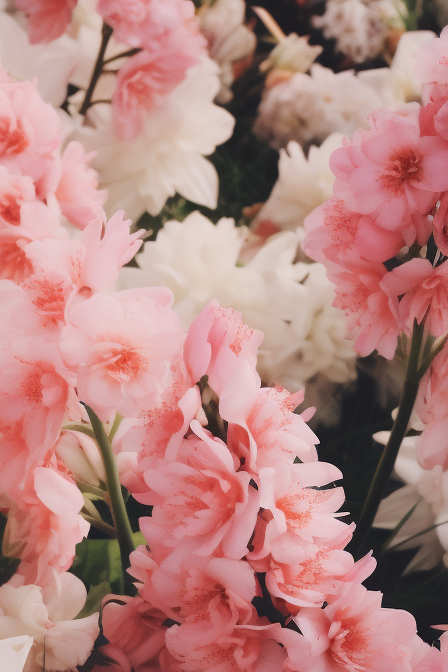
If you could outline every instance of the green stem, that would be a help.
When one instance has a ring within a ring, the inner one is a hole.
[[[94,527],[102,531],[112,538],[116,537],[115,529],[110,525],[99,519],[94,517],[83,511],[81,511],[82,517]]]
[[[105,23],[103,23],[102,32],[102,40],[97,59],[88,88],[86,92],[84,100],[80,109],[80,114],[84,116],[90,107],[93,94],[97,83],[102,73],[104,62],[104,57],[108,43],[112,34],[112,28]]]
[[[355,557],[360,557],[366,538],[371,528],[385,490],[393,470],[400,446],[406,433],[411,415],[417,395],[419,384],[419,358],[423,338],[424,324],[418,325],[415,320],[412,338],[411,347],[405,381],[397,414],[388,442],[384,449],[379,463],[376,470],[359,520],[349,549]]]
[[[133,56],[143,50],[140,48],[134,48],[127,51],[118,54],[107,59],[103,61],[103,65],[106,65],[120,59]]]
[[[126,575],[125,571],[130,565],[129,556],[135,549],[134,543],[132,537],[132,532],[123,497],[115,458],[107,435],[103,425],[97,416],[91,408],[85,405],[86,410],[89,416],[95,437],[101,453],[106,473],[107,485],[111,511],[116,535],[119,543],[122,565],[126,584]]]

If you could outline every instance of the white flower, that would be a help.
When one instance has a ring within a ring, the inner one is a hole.
[[[202,63],[189,70],[186,78],[165,100],[162,105],[148,114],[142,131],[134,140],[127,142],[117,140],[112,129],[110,106],[104,105],[96,106],[89,111],[89,121],[94,126],[83,126],[75,135],[75,139],[80,140],[88,151],[97,149],[98,155],[91,164],[99,173],[100,188],[107,188],[109,194],[105,209],[110,214],[122,208],[134,222],[147,210],[152,215],[158,214],[168,198],[177,192],[191,201],[212,208],[217,207],[218,177],[214,166],[204,157],[213,153],[217,145],[226,141],[232,135],[234,119],[227,111],[213,104],[213,100],[219,89],[218,66],[209,59],[204,59]]]
[[[327,381],[342,382],[353,377],[355,356],[352,345],[346,338],[345,319],[331,304],[334,298],[333,285],[327,280],[324,267],[319,264],[295,263],[299,237],[295,233],[288,231],[272,236],[245,266],[237,266],[247,234],[247,229],[235,227],[233,220],[223,219],[215,225],[198,213],[193,213],[182,222],[167,222],[155,241],[146,243],[143,251],[137,258],[140,268],[122,268],[119,282],[120,288],[151,285],[165,285],[173,291],[175,308],[186,329],[203,308],[213,299],[217,299],[223,306],[236,308],[250,327],[263,330],[265,336],[258,358],[259,373],[266,383],[277,383],[294,392],[319,372],[325,374]]]
[[[77,43],[66,34],[48,44],[30,45],[27,33],[18,22],[7,13],[0,12],[0,63],[6,68],[13,79],[20,81],[37,79],[37,89],[44,101],[58,107],[63,103],[66,97],[68,83],[77,63]]]
[[[218,63],[220,67],[221,88],[216,97],[220,103],[229,102],[233,96],[230,88],[234,80],[233,68],[234,64],[250,56],[256,48],[256,38],[253,31],[244,26],[246,6],[244,0],[216,0],[211,6],[205,5],[198,14],[200,28],[207,40],[210,57]]]
[[[81,580],[69,573],[55,574],[53,583],[44,588],[33,585],[15,587],[9,583],[0,586],[0,638],[5,639],[26,635],[35,639],[23,672],[42,672],[44,658],[46,672],[63,672],[71,670],[84,663],[88,657],[99,633],[98,622],[98,614],[74,620],[84,605],[86,598],[86,590]]]
[[[261,63],[260,69],[264,72],[272,68],[287,70],[294,72],[307,72],[312,64],[322,51],[324,49],[319,45],[309,45],[308,41],[309,37],[299,37],[296,33],[291,33],[276,45],[266,60]]]
[[[313,26],[323,29],[324,38],[336,38],[336,50],[348,56],[356,63],[361,63],[380,54],[383,50],[389,27],[405,29],[402,17],[407,13],[406,7],[402,2],[387,0],[328,0],[325,12],[322,16],[313,16]]]
[[[273,86],[265,91],[258,112],[258,116],[254,125],[254,131],[259,138],[267,142],[276,150],[286,146],[291,139],[303,145],[313,142],[320,143],[333,132],[339,132],[350,137],[358,127],[368,128],[367,116],[375,109],[382,106],[382,99],[371,87],[364,83],[351,71],[336,73],[315,63],[311,68],[311,74],[295,73],[287,80]]]
[[[335,178],[329,167],[329,159],[332,152],[342,146],[342,134],[334,133],[327,138],[319,148],[314,145],[310,147],[307,159],[300,145],[293,141],[289,142],[286,149],[280,149],[279,176],[268,200],[261,209],[254,221],[255,226],[265,220],[274,223],[282,229],[295,230],[298,226],[302,226],[306,216],[316,208],[332,196],[332,186]]]
[[[33,643],[33,637],[26,635],[0,640],[0,659],[5,672],[22,672],[31,647]]]
[[[403,440],[394,468],[396,476],[406,484],[382,500],[374,523],[374,527],[393,530],[413,507],[416,508],[389,545],[392,550],[397,546],[402,549],[418,548],[417,553],[407,567],[406,572],[431,569],[443,558],[448,567],[448,472],[443,472],[441,466],[436,466],[431,470],[423,470],[418,463],[416,456],[417,435]],[[379,432],[373,436],[377,442],[386,445],[391,432]]]

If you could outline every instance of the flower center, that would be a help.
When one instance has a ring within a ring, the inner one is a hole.
[[[414,182],[421,182],[423,175],[423,170],[421,164],[421,156],[416,154],[411,148],[391,157],[386,173],[379,178],[385,188],[397,195],[403,193],[405,185]]]
[[[129,348],[118,349],[113,347],[107,367],[108,370],[111,375],[118,380],[125,381],[129,381],[135,379],[140,373],[148,370],[148,364],[147,359],[134,350]]]

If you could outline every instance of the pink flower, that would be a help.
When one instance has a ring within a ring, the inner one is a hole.
[[[358,267],[352,266],[347,270],[331,270],[329,277],[336,285],[336,297],[332,305],[346,312],[349,336],[356,338],[355,349],[362,356],[366,356],[377,349],[379,354],[388,359],[392,359],[395,353],[399,331],[396,316],[392,311],[389,304],[389,298],[382,286],[382,281],[388,272],[382,264],[366,264]]]
[[[411,672],[414,654],[420,648],[421,642],[416,633],[415,619],[406,611],[381,608],[381,593],[368,591],[363,586],[354,584],[338,598],[332,600],[325,609],[303,608],[295,619],[304,637],[311,644],[311,659],[305,662],[303,669],[310,672],[321,670],[328,672],[338,672],[343,669],[352,672],[367,670],[374,672],[381,669],[386,669],[391,672]]]
[[[369,131],[360,130],[355,133],[353,142],[333,152],[330,162],[332,170],[337,178],[334,184],[334,195],[343,199],[350,210],[371,216],[378,225],[390,231],[402,231],[409,226],[409,220],[413,213],[427,214],[438,200],[439,192],[448,189],[448,147],[445,141],[438,137],[421,137],[417,114],[412,105],[407,116],[380,109],[371,115],[371,127]]]
[[[140,132],[144,118],[154,107],[158,106],[173,89],[184,80],[186,72],[189,68],[197,63],[204,52],[204,44],[199,34],[185,28],[181,28],[173,33],[169,33],[160,44],[155,43],[152,49],[143,51],[129,59],[119,70],[115,91],[112,98],[112,111],[117,137],[122,140],[131,140]]]
[[[126,417],[138,417],[139,413],[160,407],[167,389],[180,383],[175,364],[181,355],[184,335],[180,322],[170,307],[172,300],[171,293],[163,288],[147,288],[120,292],[113,295],[96,295],[71,307],[67,324],[61,335],[60,348],[67,365],[78,374],[77,390],[79,398],[91,407],[103,420],[108,420],[115,411]]]
[[[426,315],[425,326],[431,334],[437,337],[448,331],[448,264],[445,262],[434,268],[428,259],[415,258],[394,269],[383,278],[381,285],[394,302],[399,318],[399,325],[409,336],[412,332],[414,319],[420,324]],[[402,297],[399,302],[397,297]]]
[[[155,547],[154,538],[161,539],[166,551],[188,541],[198,555],[203,556],[211,555],[220,545],[222,554],[229,558],[239,559],[245,556],[250,538],[254,530],[259,506],[258,491],[250,485],[250,474],[236,471],[233,458],[226,445],[201,428],[197,421],[193,421],[191,426],[197,435],[184,440],[179,452],[178,461],[158,465],[158,469],[149,469],[144,473],[145,480],[151,491],[151,498],[154,506],[151,518],[140,520],[141,529],[153,551]]]
[[[212,301],[199,315],[190,327],[184,347],[184,357],[192,382],[198,382],[204,375],[208,375],[210,387],[219,395],[236,372],[243,366],[247,364],[255,373],[256,359],[258,348],[263,338],[263,332],[250,329],[243,321],[240,313],[231,308],[225,309],[220,306],[217,301]]]
[[[442,31],[439,38],[436,37],[420,48],[416,61],[415,72],[415,76],[423,83],[427,83],[448,84],[448,30],[446,26]]]
[[[98,191],[98,181],[96,172],[88,164],[93,157],[94,153],[86,155],[81,144],[77,142],[70,142],[63,153],[61,163],[61,177],[55,193],[56,198],[63,214],[73,225],[80,229],[84,229],[90,222],[97,220],[102,223],[106,218],[102,206],[106,198],[106,191]]]
[[[88,533],[90,525],[78,514],[84,504],[83,496],[76,486],[73,480],[58,470],[52,459],[51,466],[39,466],[29,472],[19,498],[3,501],[9,508],[7,531],[3,547],[9,556],[21,558],[21,562],[17,571],[26,583],[46,585],[53,580],[54,571],[60,573],[68,570],[72,563],[75,552],[75,547]],[[26,474],[23,463],[14,459],[3,468],[11,483],[18,483]]]
[[[448,194],[444,194],[442,198],[438,209],[433,220],[433,233],[435,242],[440,251],[446,256],[448,256]]]
[[[150,52],[154,47],[154,41],[164,41],[167,35],[181,28],[185,23],[193,20],[195,11],[193,3],[189,0],[98,0],[97,10],[103,18],[113,29],[118,41],[127,43],[131,47],[147,48]]]
[[[61,36],[65,31],[67,26],[71,20],[72,12],[76,4],[76,0],[15,0],[16,7],[25,12],[29,18],[29,22],[28,26],[30,35],[30,41],[32,45],[41,42],[49,42]]]
[[[189,672],[283,672],[286,655],[285,649],[277,643],[281,640],[282,630],[279,624],[271,624],[265,619],[257,619],[254,625],[236,626],[231,634],[221,637],[213,644],[202,646],[195,646],[196,642],[185,641],[181,636],[182,626],[174,626],[167,631],[166,640],[168,649],[181,664],[181,671]]]
[[[337,264],[356,264],[359,260],[377,263],[386,261],[396,255],[404,245],[406,239],[408,244],[412,244],[416,238],[417,232],[415,226],[411,222],[405,231],[390,231],[378,226],[370,216],[364,215],[349,211],[341,199],[334,198],[317,208],[305,219],[305,228],[308,234],[304,242],[303,248],[308,256],[325,264],[327,259]],[[426,243],[430,233],[430,226],[418,236],[422,244]]]

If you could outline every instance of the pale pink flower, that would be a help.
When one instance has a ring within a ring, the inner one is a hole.
[[[416,61],[415,72],[415,76],[423,83],[427,83],[448,84],[448,27],[445,27],[442,31],[439,38],[435,37],[420,48]]]
[[[159,465],[157,469],[149,469],[144,473],[145,480],[151,491],[151,499],[154,506],[151,518],[140,520],[141,529],[151,548],[155,549],[154,538],[161,539],[166,552],[184,542],[188,542],[199,556],[211,555],[220,545],[222,554],[229,558],[239,559],[245,556],[250,538],[254,530],[259,506],[258,491],[250,485],[250,475],[246,472],[236,471],[232,455],[225,444],[201,428],[196,420],[191,425],[197,435],[184,440],[179,452],[178,461]]]
[[[154,41],[164,40],[168,34],[177,30],[189,22],[193,20],[195,11],[193,3],[189,0],[97,0],[97,10],[103,18],[113,29],[117,39],[133,47],[147,48],[151,51],[154,46]]]
[[[62,36],[71,20],[71,16],[77,0],[15,0],[16,7],[25,12],[29,19],[28,27],[31,45],[41,42],[48,42]]]
[[[311,660],[306,661],[303,668],[306,672],[316,672],[321,669],[327,672],[338,672],[343,669],[352,672],[367,670],[374,672],[381,669],[386,669],[391,672],[409,672],[413,669],[414,655],[420,648],[421,642],[416,633],[415,619],[407,611],[381,608],[381,593],[368,591],[363,586],[354,584],[339,597],[333,598],[325,609],[303,608],[295,618],[304,638],[311,644]]]
[[[11,174],[24,175],[32,178],[38,198],[44,198],[55,190],[59,176],[60,166],[59,146],[60,142],[60,123],[58,115],[52,106],[44,103],[36,88],[35,84],[27,81],[21,82],[13,82],[3,76],[0,81],[0,162]]]
[[[440,251],[446,256],[448,256],[448,194],[444,194],[442,198],[438,209],[433,220],[433,233],[435,242]]]
[[[253,330],[243,323],[242,314],[231,308],[222,308],[217,301],[212,301],[200,314],[191,325],[185,342],[184,357],[192,382],[198,382],[204,375],[208,375],[210,386],[219,396],[237,370],[246,364],[255,371],[257,352],[263,338],[263,333],[257,330]]]
[[[362,356],[366,356],[377,349],[378,353],[388,359],[392,359],[395,353],[399,331],[396,316],[391,309],[388,296],[382,287],[382,281],[388,272],[383,264],[366,263],[357,267],[352,265],[348,270],[340,269],[332,266],[329,275],[330,280],[336,284],[336,297],[332,305],[346,312],[349,336],[356,338],[354,349]]]
[[[369,131],[358,130],[355,134],[352,142],[334,151],[329,163],[337,179],[334,184],[334,195],[343,199],[350,210],[372,217],[379,226],[391,231],[403,230],[409,226],[409,219],[414,212],[424,215],[430,211],[438,200],[439,192],[448,189],[448,154],[446,142],[441,137],[420,136],[417,110],[410,104],[408,116],[381,109],[372,114],[370,118],[371,127]]]
[[[42,589],[35,585],[15,586],[10,583],[0,586],[0,638],[28,634],[35,640],[27,660],[26,671],[42,670],[44,661],[46,670],[65,672],[85,663],[99,634],[98,612],[85,618],[75,619],[86,602],[87,593],[82,581],[72,574],[66,573],[59,575],[53,574],[51,583]],[[11,672],[9,667],[6,672]]]
[[[282,459],[291,465],[297,457],[303,462],[317,461],[317,454],[315,446],[319,441],[304,421],[311,416],[314,409],[308,409],[303,416],[292,412],[303,402],[304,396],[303,390],[292,394],[282,388],[260,388],[259,381],[248,365],[237,370],[231,381],[222,392],[219,406],[221,417],[228,423],[227,438],[228,444],[233,453],[238,456],[244,465],[244,469],[256,474],[263,467],[274,466],[277,460]]]
[[[72,563],[75,552],[75,547],[88,533],[90,525],[78,514],[84,504],[83,496],[70,477],[58,470],[52,459],[51,466],[39,466],[29,472],[19,498],[3,501],[9,507],[8,520],[4,543],[4,552],[13,557],[19,557],[21,561],[16,576],[20,576],[25,583],[32,583],[44,586],[51,582],[55,571],[59,573],[68,570]],[[20,482],[25,476],[24,465],[17,460],[12,460],[3,467],[5,472],[3,480],[9,478],[10,484]],[[21,466],[21,472],[16,473]]]
[[[161,104],[164,98],[179,84],[184,80],[186,72],[190,67],[198,63],[204,51],[204,43],[198,34],[184,28],[164,37],[162,44],[155,44],[151,50],[145,50],[130,58],[120,69],[117,77],[116,88],[112,98],[112,111],[116,134],[119,139],[127,141],[131,140],[140,132],[144,117],[155,107]]]
[[[221,637],[213,644],[202,646],[195,646],[196,642],[188,642],[182,636],[182,626],[174,626],[167,631],[166,640],[168,649],[181,664],[181,671],[189,672],[283,672],[286,655],[285,649],[280,646],[281,636],[281,628],[279,624],[270,624],[266,618],[260,618],[252,625],[236,626],[230,634]]]
[[[61,159],[61,176],[55,194],[63,215],[75,226],[80,229],[84,229],[90,222],[98,220],[102,222],[106,219],[102,206],[106,199],[106,191],[98,191],[98,181],[96,171],[89,167],[89,161],[93,158],[94,153],[86,155],[82,145],[78,142],[70,142],[65,149]]]
[[[407,231],[390,231],[378,226],[370,216],[352,212],[345,207],[344,200],[333,198],[317,208],[305,219],[304,225],[308,235],[304,241],[303,248],[307,255],[313,259],[322,263],[327,259],[337,264],[356,263],[362,260],[378,263],[386,261],[396,255],[405,244],[405,237],[411,245],[416,237],[415,227],[410,223]],[[430,234],[430,225],[426,236],[420,236],[421,244],[425,244]]]
[[[429,260],[420,258],[415,258],[395,268],[383,278],[381,285],[393,301],[398,315],[400,329],[409,335],[412,334],[414,319],[420,324],[426,315],[425,327],[432,335],[438,337],[448,331],[448,264],[445,262],[434,268]]]
[[[31,178],[27,176],[15,175],[11,175],[3,165],[0,165],[0,226],[2,229],[6,225],[20,226],[21,222],[21,207],[24,203],[33,201],[35,198],[35,189]]]
[[[77,373],[77,390],[79,399],[87,404],[104,420],[108,420],[115,411],[126,417],[138,417],[141,412],[157,408],[162,404],[165,391],[178,383],[177,367],[171,368],[181,355],[184,335],[179,319],[171,309],[172,294],[164,288],[144,288],[120,292],[113,295],[97,294],[86,300],[73,305],[70,309],[66,326],[61,335],[60,348],[68,367]]]

